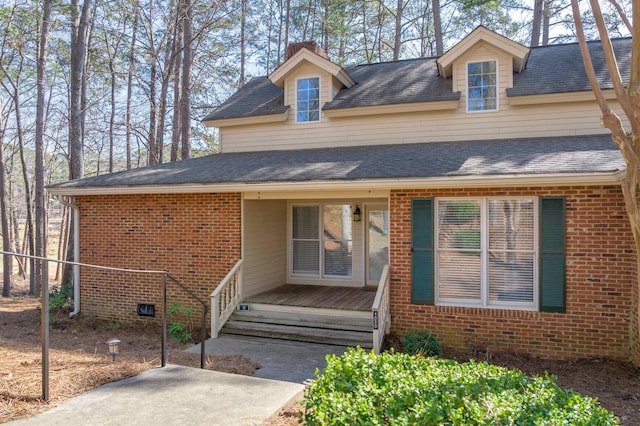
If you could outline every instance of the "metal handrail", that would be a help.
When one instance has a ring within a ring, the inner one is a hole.
[[[389,333],[390,329],[390,304],[389,273],[389,264],[383,266],[383,269],[380,278],[378,287],[372,307],[373,333],[373,341],[374,351],[376,354],[380,353],[385,335]]]
[[[177,285],[203,306],[203,313],[201,327],[201,343],[200,368],[204,370],[205,360],[206,323],[206,317],[208,313],[208,305],[191,290],[185,286],[169,273],[166,273],[165,276],[163,288],[163,334],[162,357],[162,367],[166,367],[166,338],[167,326],[166,322],[167,314],[167,305],[166,301],[167,297],[167,282],[166,278],[169,278]]]
[[[244,260],[240,259],[228,273],[211,294],[212,313],[211,314],[211,338],[217,338],[220,330],[236,308],[240,301],[242,280],[242,272],[241,268]],[[225,303],[222,310],[220,306],[221,302]]]

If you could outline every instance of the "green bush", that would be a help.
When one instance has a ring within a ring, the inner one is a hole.
[[[424,356],[442,356],[442,350],[439,342],[435,336],[426,331],[412,331],[402,337],[402,342],[405,348],[404,352],[411,354],[420,354]]]
[[[177,319],[170,323],[167,330],[170,336],[170,338],[181,343],[186,343],[192,341],[191,325]],[[168,313],[169,315],[176,316],[188,317],[192,314],[192,309],[179,303],[175,303],[169,308]]]
[[[303,401],[305,412],[303,416],[307,425],[538,425],[618,425],[618,419],[598,404],[596,399],[582,396],[576,392],[559,388],[552,376],[530,378],[518,370],[511,370],[481,362],[458,363],[454,361],[397,353],[385,353],[377,355],[358,349],[348,349],[344,356],[327,355],[327,366],[323,373],[313,381]]]
[[[65,311],[71,309],[71,305],[73,293],[73,284],[64,284],[59,288],[56,286],[54,286],[50,289],[49,294],[49,310],[53,311],[58,310]]]

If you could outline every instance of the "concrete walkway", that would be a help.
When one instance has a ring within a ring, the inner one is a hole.
[[[127,425],[160,424],[164,426],[175,425],[258,425],[278,411],[278,409],[304,390],[303,381],[315,378],[315,369],[324,369],[326,354],[343,354],[346,347],[239,336],[223,336],[205,342],[205,351],[210,354],[240,354],[260,364],[261,368],[251,377],[171,365],[151,369],[135,377],[105,385],[69,400],[45,412],[30,418],[8,422],[12,425],[59,426],[100,425]],[[188,352],[200,352],[200,345],[189,348]]]
[[[141,425],[145,424],[178,425],[258,425],[275,413],[283,405],[303,390],[303,385],[280,381],[270,380],[172,365],[162,368],[151,369],[136,377],[105,385],[67,401],[48,411],[32,417],[7,423],[13,425],[71,426],[88,425]]]
[[[315,378],[315,371],[317,367],[321,372],[326,366],[326,354],[334,354],[341,355],[346,351],[346,347],[314,343],[301,342],[255,337],[228,335],[223,335],[215,339],[210,339],[205,342],[205,353],[210,354],[218,354],[227,355],[240,354],[260,364],[261,368],[254,373],[255,377],[285,381],[302,384],[305,380]],[[200,344],[187,350],[187,352],[200,353]]]

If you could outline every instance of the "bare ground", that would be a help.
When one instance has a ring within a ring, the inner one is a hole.
[[[40,317],[39,299],[22,296],[0,300],[0,422],[30,416],[54,406],[67,399],[106,383],[136,375],[153,366],[160,364],[161,348],[161,329],[153,324],[129,324],[98,321],[81,317],[68,320],[66,313],[53,313],[50,319],[50,402],[42,402],[41,374]],[[468,353],[449,353],[445,356],[462,361],[469,359],[484,360],[511,368],[518,368],[531,375],[542,374],[546,371],[557,376],[559,385],[599,399],[602,405],[616,414],[624,425],[640,425],[640,371],[629,363],[600,359],[565,361],[538,359],[515,354],[496,354],[475,350]],[[259,366],[249,359],[237,355],[208,357],[206,368],[235,373],[251,375]],[[168,363],[199,367],[199,354],[192,354],[182,351],[187,345],[170,341],[168,347]],[[292,401],[265,424],[273,426],[297,425],[302,407],[298,401]],[[122,341],[116,362],[112,362],[107,350],[106,340],[115,336]],[[399,343],[392,341],[392,345],[398,349]]]
[[[74,396],[85,392],[103,384],[137,375],[150,368],[161,364],[161,328],[152,324],[142,325],[97,321],[81,317],[72,319],[64,312],[52,313],[50,317],[50,338],[49,367],[50,371],[49,404],[42,401],[41,335],[40,322],[41,314],[39,298],[24,297],[0,298],[0,422],[31,416]],[[250,375],[259,367],[256,363],[240,355],[226,356],[207,356],[205,368],[215,370]],[[184,349],[190,345],[169,341],[167,353],[168,363],[200,368],[200,354],[185,353]],[[120,339],[120,353],[114,363],[108,353],[106,341],[113,337]]]

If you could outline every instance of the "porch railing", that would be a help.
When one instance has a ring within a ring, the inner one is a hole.
[[[385,335],[389,333],[391,320],[390,311],[390,290],[389,265],[385,265],[382,271],[372,309],[373,319],[373,347],[376,354],[379,354],[381,350]]]
[[[239,304],[241,298],[242,276],[242,266],[243,260],[240,259],[211,294],[211,338],[217,338],[220,330]]]

